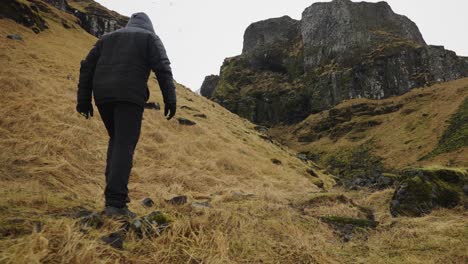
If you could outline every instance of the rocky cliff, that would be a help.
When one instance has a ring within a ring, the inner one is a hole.
[[[210,98],[212,95],[214,90],[218,84],[219,82],[219,76],[215,75],[208,75],[210,76],[206,76],[203,83],[201,88],[200,89],[200,94],[205,97]]]
[[[66,0],[47,0],[57,2],[56,6],[62,7],[66,7],[65,11],[69,12],[75,15],[80,21],[80,25],[89,33],[97,37],[99,37],[105,33],[113,31],[123,27],[127,24],[129,18],[121,15],[116,12],[109,10],[97,3],[91,0],[68,0],[69,3],[68,6]]]
[[[258,22],[249,26],[245,32],[243,52],[240,56],[226,59],[220,71],[219,82],[211,97],[233,112],[259,124],[274,125],[281,123],[295,123],[314,113],[328,109],[346,99],[361,98],[380,99],[403,94],[414,88],[428,85],[435,82],[448,81],[468,76],[468,59],[461,57],[443,47],[427,45],[417,27],[411,20],[404,16],[395,14],[387,3],[352,2],[348,0],[336,0],[331,2],[313,4],[303,12],[301,21],[283,17]]]
[[[10,1],[4,1],[0,2],[0,18],[9,18],[25,26],[30,28],[36,33],[40,33],[48,28],[47,24],[40,12],[49,14],[53,13],[51,5],[61,10],[71,14],[77,18],[77,23],[85,30],[89,33],[97,37],[101,36],[105,33],[113,31],[125,26],[128,21],[128,17],[123,16],[113,11],[107,9],[94,1],[88,0],[33,0],[23,1],[14,0]],[[62,19],[62,25],[68,28],[72,26],[64,19]]]

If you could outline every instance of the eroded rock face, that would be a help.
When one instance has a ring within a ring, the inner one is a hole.
[[[72,9],[72,13],[81,20],[81,26],[89,33],[97,37],[99,37],[106,33],[111,32],[126,26],[129,18],[118,15],[112,15],[114,14],[99,9],[87,8],[85,13],[76,9]]]
[[[0,4],[0,18],[9,18],[14,20],[19,23],[31,28],[36,34],[48,28],[47,24],[39,12],[47,13],[54,7],[72,14],[79,19],[79,23],[81,27],[94,36],[99,37],[106,33],[125,27],[128,21],[128,17],[123,16],[113,11],[111,11],[91,0],[47,0],[43,1],[37,0],[27,0],[31,3],[28,5],[16,0],[10,1],[2,1]],[[69,25],[65,23],[64,26],[69,28]]]
[[[384,40],[388,38],[400,39],[413,42],[414,44],[423,46],[426,44],[415,23],[408,19],[407,17],[395,14],[386,2],[372,3],[362,2],[356,3],[349,0],[333,0],[335,1],[324,3],[315,3],[303,12],[301,24],[301,33],[303,38],[305,53],[305,67],[311,68],[330,63],[333,61],[342,65],[353,64],[353,60],[371,51]]]
[[[5,19],[3,18],[11,19],[18,23],[30,28],[33,32],[38,33],[48,28],[46,21],[40,16],[39,11],[39,7],[33,3],[29,5],[18,1],[7,1],[0,1],[0,19]]]
[[[297,21],[288,17],[281,17],[258,22],[248,27],[245,33],[243,52],[240,56],[226,59],[221,69],[218,83],[210,98],[233,112],[256,123],[270,126],[282,123],[287,124],[299,122],[311,114],[329,109],[347,99],[360,98],[381,99],[403,94],[414,88],[429,85],[433,83],[452,80],[468,76],[468,59],[458,55],[439,46],[430,46],[426,44],[416,25],[405,16],[395,14],[387,3],[358,3],[347,0],[336,0],[331,2],[315,3],[304,11],[302,21]]]
[[[219,76],[217,75],[209,75],[211,76],[206,76],[200,90],[200,94],[205,97],[207,98],[211,98],[212,95],[214,90],[218,84],[219,80]]]

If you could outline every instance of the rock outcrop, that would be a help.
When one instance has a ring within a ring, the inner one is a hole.
[[[109,10],[97,3],[91,0],[30,0],[26,3],[16,0],[10,1],[2,1],[0,4],[0,18],[9,18],[23,25],[32,29],[35,33],[39,33],[49,27],[40,12],[51,13],[50,8],[54,7],[71,14],[78,18],[78,22],[81,27],[89,33],[97,37],[101,36],[105,33],[113,31],[123,27],[127,24],[129,18]],[[64,27],[70,27],[65,21],[61,21]]]
[[[16,1],[0,1],[0,19],[5,19],[3,18],[11,19],[18,23],[30,28],[33,32],[38,33],[48,28],[46,21],[40,16],[39,12],[39,8],[35,3],[28,5],[22,2]]]
[[[231,111],[256,123],[267,125],[275,125],[281,123],[295,123],[314,113],[328,109],[346,99],[361,98],[380,99],[403,94],[414,88],[428,85],[434,82],[448,81],[468,76],[468,58],[460,57],[440,46],[431,46],[426,44],[416,25],[405,16],[395,14],[387,3],[358,3],[347,0],[337,0],[326,3],[316,3],[305,10],[301,22],[285,16],[258,22],[249,26],[245,32],[243,52],[240,56],[226,59],[221,68],[218,84],[210,97]]]
[[[219,82],[219,76],[217,75],[208,75],[210,76],[206,76],[202,85],[200,89],[200,94],[205,97],[207,98],[211,98],[212,95]]]
[[[434,168],[421,168],[417,169],[408,169],[403,171],[401,180],[393,196],[390,206],[390,211],[393,216],[397,216],[401,215],[408,216],[422,216],[431,213],[434,208],[442,207],[447,208],[452,208],[458,205],[466,204],[467,200],[467,196],[464,190],[468,183],[468,172],[464,169]]]
[[[116,12],[109,10],[95,2],[91,0],[69,0],[70,4],[66,10],[66,11],[71,13],[75,16],[80,20],[80,25],[89,33],[97,37],[99,37],[106,33],[119,29],[123,27],[127,24],[129,18],[121,15]],[[56,0],[59,2],[67,2],[64,0]]]

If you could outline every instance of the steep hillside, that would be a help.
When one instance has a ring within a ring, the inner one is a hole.
[[[15,0],[25,5],[18,17],[29,11],[48,25],[36,34],[20,21],[3,17],[0,21],[0,80],[3,99],[0,109],[0,197],[0,263],[403,263],[433,263],[440,262],[463,263],[468,259],[465,246],[467,242],[466,211],[460,206],[450,209],[437,208],[429,215],[418,218],[392,218],[389,208],[394,188],[369,193],[365,190],[345,193],[340,188],[330,189],[335,181],[315,164],[299,160],[293,152],[275,143],[251,123],[234,115],[217,104],[195,94],[181,85],[177,85],[179,104],[178,117],[197,122],[192,126],[183,126],[179,120],[166,121],[159,110],[145,109],[141,139],[136,151],[134,168],[130,182],[130,208],[142,216],[159,209],[171,218],[170,227],[159,236],[140,237],[130,232],[125,238],[123,250],[116,250],[100,241],[101,237],[119,229],[120,224],[106,219],[102,227],[94,228],[82,224],[77,216],[87,210],[100,211],[103,205],[104,163],[107,141],[106,133],[98,114],[88,121],[74,112],[79,63],[97,39],[82,29],[76,17],[41,1]],[[150,79],[151,102],[163,102],[156,81]],[[187,195],[188,204],[174,205],[164,201],[176,195]],[[142,206],[141,201],[148,197],[154,199],[153,209]],[[31,1],[48,8],[32,10]],[[466,177],[466,171],[456,172]]]
[[[319,161],[331,153],[335,153],[344,148],[356,147],[371,141],[373,144],[372,148],[377,156],[382,157],[386,168],[399,169],[411,166],[423,165],[468,166],[468,135],[466,127],[466,113],[468,93],[468,78],[455,81],[434,85],[430,87],[415,89],[405,95],[382,100],[356,99],[347,101],[338,105],[330,110],[309,116],[306,120],[291,126],[277,127],[270,129],[270,134],[281,142],[298,151],[306,154],[312,159]]]
[[[208,97],[224,106],[231,111],[256,123],[270,126],[300,122],[311,114],[327,110],[345,100],[356,98],[381,99],[403,94],[415,88],[468,76],[468,59],[457,55],[441,46],[427,45],[415,23],[406,17],[395,13],[386,2],[371,3],[346,0],[334,0],[330,2],[318,2],[305,9],[299,21],[286,17],[274,18],[254,23],[247,28],[244,35],[244,45],[242,54],[225,60],[220,71],[219,81],[214,90]]]

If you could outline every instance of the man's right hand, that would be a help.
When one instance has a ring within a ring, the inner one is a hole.
[[[87,120],[89,117],[93,117],[93,108],[92,103],[78,103],[76,107],[76,111],[86,118]]]
[[[176,103],[167,103],[169,104],[165,104],[164,112],[164,116],[165,116],[167,120],[171,120],[174,116],[176,112]]]

